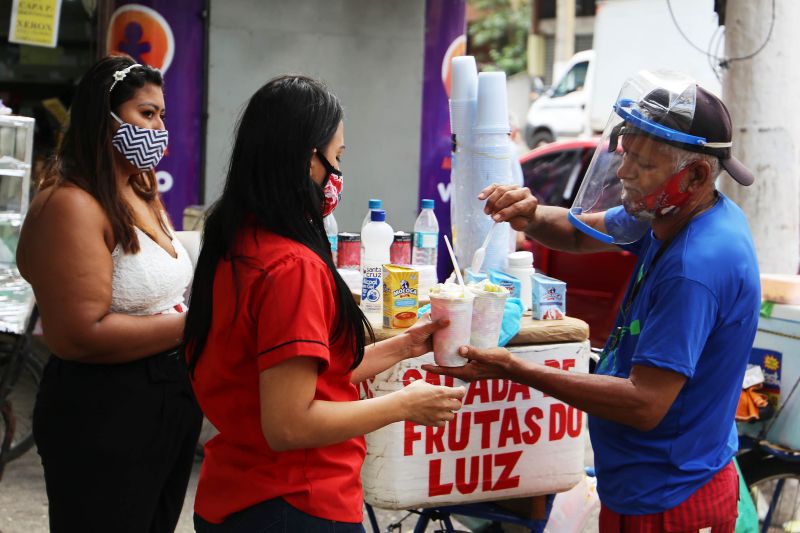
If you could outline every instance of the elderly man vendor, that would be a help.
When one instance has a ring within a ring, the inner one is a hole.
[[[760,296],[759,273],[752,238],[744,213],[714,186],[722,169],[741,185],[751,185],[754,176],[731,155],[732,122],[724,103],[691,80],[675,73],[641,73],[624,84],[572,209],[539,205],[527,188],[492,185],[481,193],[487,213],[553,249],[582,253],[626,249],[639,258],[613,331],[598,362],[596,375],[571,373],[520,360],[504,349],[460,349],[470,363],[458,368],[431,367],[427,369],[467,380],[490,378],[510,379],[538,389],[587,412],[601,504],[600,532],[683,531],[733,532],[737,515],[738,479],[732,460],[738,445],[734,416],[757,324]]]

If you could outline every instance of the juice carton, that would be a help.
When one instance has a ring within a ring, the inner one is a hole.
[[[563,319],[566,314],[565,308],[566,302],[566,283],[562,281],[544,275],[540,273],[535,273],[531,275],[532,289],[532,318],[536,320],[542,320]]]
[[[384,287],[383,310],[383,328],[404,328],[409,327],[417,321],[418,301],[419,273],[416,269],[388,264],[383,266],[383,283]]]
[[[509,291],[510,297],[521,298],[521,283],[519,279],[499,271],[490,269],[488,272],[489,276],[489,281],[495,285],[499,285],[505,288]]]
[[[472,272],[471,268],[467,267],[465,270],[465,282],[468,284],[474,283],[478,283],[484,280],[488,279],[487,273],[479,272],[476,273]]]

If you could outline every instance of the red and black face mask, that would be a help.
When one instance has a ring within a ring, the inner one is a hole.
[[[343,183],[342,172],[334,167],[330,163],[322,154],[318,149],[315,153],[325,168],[327,175],[322,187],[323,189],[323,197],[322,216],[323,218],[331,214],[337,206],[341,198],[343,187]]]

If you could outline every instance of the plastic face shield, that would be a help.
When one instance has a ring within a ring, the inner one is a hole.
[[[649,230],[652,215],[638,208],[643,198],[658,189],[669,176],[672,169],[666,163],[672,157],[664,151],[665,142],[703,145],[705,139],[684,133],[690,128],[694,115],[696,96],[696,82],[687,76],[678,73],[642,71],[623,85],[568,216],[573,226],[590,236],[605,243],[623,245],[638,241]]]

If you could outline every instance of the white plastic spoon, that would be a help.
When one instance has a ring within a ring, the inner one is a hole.
[[[487,247],[492,233],[498,222],[494,222],[486,236],[481,246],[474,253],[472,260],[471,266],[471,270],[473,274],[477,274],[482,267],[485,257]]]

